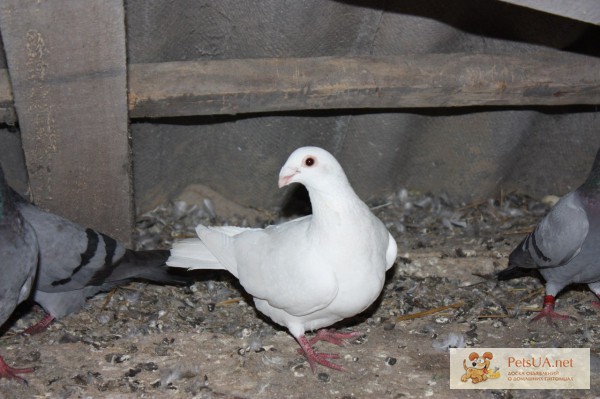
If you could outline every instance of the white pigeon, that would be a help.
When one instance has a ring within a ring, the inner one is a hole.
[[[309,341],[304,332],[317,330],[362,312],[374,302],[382,291],[386,271],[394,264],[397,253],[397,244],[384,225],[356,195],[339,163],[329,152],[317,147],[302,147],[292,153],[280,171],[278,184],[280,188],[293,183],[301,183],[308,189],[313,214],[263,229],[255,229],[226,226],[218,227],[197,226],[196,231],[199,237],[174,243],[167,265],[192,269],[225,269],[237,277],[244,288],[253,297],[257,309],[288,330],[297,341],[314,372],[316,363],[337,370],[345,370],[341,366],[330,361],[339,355],[316,352],[311,346],[321,339],[339,345],[360,333],[337,333],[331,329],[321,330]]]

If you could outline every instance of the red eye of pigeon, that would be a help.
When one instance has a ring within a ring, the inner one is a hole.
[[[309,167],[313,166],[315,163],[315,159],[312,157],[307,157],[304,162],[305,165]]]

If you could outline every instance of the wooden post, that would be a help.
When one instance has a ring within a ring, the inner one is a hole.
[[[122,0],[57,0],[49,1],[27,0],[1,0],[0,27],[8,61],[9,72],[34,202],[41,207],[130,243],[133,218],[131,171],[128,125],[124,5]]]

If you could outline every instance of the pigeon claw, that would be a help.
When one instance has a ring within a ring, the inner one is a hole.
[[[301,347],[301,353],[308,361],[313,375],[316,371],[316,364],[319,364],[328,368],[340,371],[345,371],[345,368],[328,360],[333,359],[339,359],[340,357],[338,354],[320,353],[313,349],[310,343],[303,334],[297,340]]]
[[[551,295],[546,295],[544,298],[544,303],[542,311],[529,322],[535,322],[545,318],[549,324],[553,324],[553,320],[568,320],[573,318],[567,315],[560,314],[554,311],[555,303],[555,297]]]
[[[5,363],[4,359],[0,355],[0,378],[13,379],[26,385],[28,385],[27,380],[26,380],[17,374],[31,373],[36,370],[33,368],[12,368]]]
[[[39,322],[31,326],[24,330],[22,334],[29,335],[35,335],[45,331],[47,329],[54,319],[54,317],[50,314],[46,314]]]
[[[325,341],[333,344],[339,346],[343,346],[347,343],[346,341],[363,335],[359,332],[348,332],[344,333],[342,332],[338,332],[334,329],[322,329],[317,331],[317,333],[314,337],[309,340],[310,346],[314,345],[317,341]]]

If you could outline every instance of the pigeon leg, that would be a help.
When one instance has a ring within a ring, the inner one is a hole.
[[[344,341],[354,338],[358,337],[363,334],[359,332],[350,332],[344,333],[338,332],[334,329],[321,329],[317,331],[315,336],[308,341],[311,346],[320,341],[325,341],[333,344],[339,346],[343,346],[346,342]]]
[[[25,330],[24,329],[23,334],[32,335],[38,334],[46,330],[50,324],[51,324],[54,319],[54,317],[50,314],[46,314],[39,322],[29,327]]]
[[[544,302],[542,311],[529,322],[537,321],[544,318],[548,321],[546,322],[552,323],[552,319],[566,320],[572,318],[567,315],[560,314],[554,311],[555,303],[555,297],[552,295],[546,295],[544,298]]]
[[[338,359],[339,355],[336,354],[320,353],[314,350],[309,342],[304,335],[303,335],[296,339],[301,347],[302,353],[307,359],[310,365],[312,372],[315,373],[315,362],[329,368],[340,371],[346,371],[343,367],[334,363],[330,362],[329,359]]]
[[[307,341],[311,347],[316,343],[320,341],[325,341],[334,344],[338,346],[343,346],[347,343],[345,341],[363,335],[359,332],[352,332],[342,333],[338,332],[334,329],[320,329],[313,338]],[[298,349],[297,351],[299,354],[304,355],[303,349]]]
[[[599,299],[600,297],[600,283],[596,282],[597,283],[592,283],[588,284],[588,286],[594,293]],[[591,304],[595,307],[600,308],[600,302],[596,301],[592,301]]]
[[[31,373],[35,371],[33,368],[12,368],[5,363],[4,359],[0,355],[0,378],[14,379],[22,383],[27,384],[26,380],[16,374]]]

